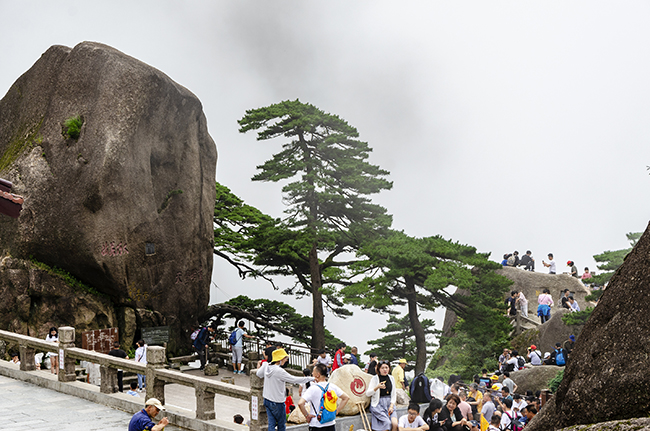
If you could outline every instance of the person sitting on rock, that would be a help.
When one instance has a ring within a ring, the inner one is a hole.
[[[433,398],[430,402],[428,407],[423,414],[423,418],[429,427],[429,431],[443,431],[442,424],[438,421],[438,416],[441,411],[443,406],[443,402],[439,399]]]
[[[581,311],[579,306],[578,303],[573,296],[570,296],[569,299],[569,303],[571,312],[577,312]]]
[[[566,362],[568,355],[567,351],[562,347],[561,343],[558,342],[553,353],[551,355],[553,359],[553,363],[558,366],[562,366],[566,365]]]
[[[564,308],[569,309],[570,311],[569,299],[570,293],[569,289],[564,289],[562,292],[561,303],[561,307]]]
[[[543,364],[546,365],[555,365],[554,358],[550,352],[545,352],[544,355]]]
[[[530,361],[530,362],[533,366],[537,366],[542,365],[542,356],[535,345],[531,345],[528,349],[528,355],[527,355]]]
[[[510,350],[506,348],[504,348],[503,353],[499,356],[498,360],[499,366],[499,370],[502,371],[508,359],[510,359]]]
[[[524,270],[533,271],[534,273],[534,260],[532,257],[532,251],[528,250],[525,255],[521,257],[519,265],[524,267]]]
[[[567,340],[563,343],[563,347],[567,352],[568,355],[570,355],[575,345],[575,337],[572,333],[572,335],[570,335],[568,340]]]
[[[588,267],[585,267],[584,269],[584,273],[582,274],[581,279],[582,279],[584,283],[584,281],[592,278],[592,274],[590,272]]]
[[[504,372],[513,372],[519,369],[520,367],[519,359],[519,355],[517,350],[513,350],[511,353],[510,357],[506,362],[503,373]]]

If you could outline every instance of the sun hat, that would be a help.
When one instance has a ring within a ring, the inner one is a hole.
[[[500,389],[499,385],[495,384],[490,388],[494,391],[498,391]]]
[[[151,398],[145,402],[145,407],[148,406],[153,406],[157,408],[158,410],[163,411],[165,410],[164,406],[162,404],[158,399],[154,398]]]
[[[278,362],[288,356],[287,352],[283,349],[277,349],[273,351],[272,356],[272,362]]]
[[[498,381],[499,379],[500,378],[496,375],[492,375],[490,378],[491,380]]]
[[[399,360],[399,363],[403,363],[405,364],[407,363],[406,359],[403,359],[403,358]]]

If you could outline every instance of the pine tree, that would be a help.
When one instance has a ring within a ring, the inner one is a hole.
[[[241,133],[258,129],[257,140],[287,139],[282,145],[282,150],[258,168],[259,172],[253,177],[254,181],[287,182],[283,187],[283,201],[287,204],[286,217],[283,221],[283,229],[273,232],[290,238],[282,238],[272,235],[268,239],[271,249],[264,259],[258,256],[258,263],[275,266],[280,273],[292,273],[298,280],[295,286],[283,292],[300,296],[311,295],[313,308],[312,348],[323,349],[325,341],[323,304],[342,316],[346,313],[338,297],[337,288],[343,281],[342,273],[351,262],[341,259],[348,253],[353,253],[364,241],[390,226],[391,218],[383,207],[372,203],[368,196],[392,188],[392,183],[384,178],[389,173],[367,162],[371,149],[368,144],[357,139],[358,131],[336,115],[328,114],[312,105],[295,100],[283,102],[262,108],[249,110],[239,122]],[[295,235],[287,234],[287,229],[293,231]]]
[[[394,360],[403,358],[410,362],[415,361],[417,357],[417,348],[414,333],[410,323],[409,316],[397,317],[394,315],[390,315],[386,327],[378,330],[386,335],[378,339],[368,341],[368,344],[375,346],[365,354],[372,352],[378,355],[381,359]],[[435,322],[430,319],[425,319],[421,321],[424,330],[426,339],[426,346],[429,347],[435,346],[430,336],[438,335],[439,331],[434,329]],[[427,348],[427,353],[431,353],[431,350]]]
[[[627,255],[637,243],[643,232],[637,232],[633,233],[631,232],[626,234],[628,241],[630,241],[630,248],[611,251],[604,251],[603,253],[593,256],[596,262],[601,262],[601,264],[597,266],[599,270],[606,271],[594,276],[592,280],[593,283],[598,286],[602,286],[608,282],[618,268],[622,265],[624,260]]]

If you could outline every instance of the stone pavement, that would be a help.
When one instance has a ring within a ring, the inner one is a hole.
[[[57,431],[126,430],[132,414],[117,410],[79,398],[6,377],[0,375],[0,430],[21,430],[53,430]],[[165,431],[179,431],[183,428],[167,425]]]

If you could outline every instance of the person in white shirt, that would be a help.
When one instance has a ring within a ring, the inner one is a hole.
[[[331,368],[332,362],[332,360],[329,354],[324,349],[320,349],[318,357],[313,360],[313,364],[317,364],[320,363],[324,364],[327,368]]]
[[[569,304],[571,308],[571,312],[577,312],[581,311],[579,306],[578,303],[573,296],[570,296],[569,299]]]
[[[51,374],[58,374],[58,353],[54,352],[49,352],[49,356],[51,361]],[[58,331],[55,327],[51,327],[49,332],[44,341],[59,343],[58,335]]]
[[[144,341],[145,340],[140,339],[136,344],[138,347],[135,352],[135,362],[139,362],[147,365],[147,355],[146,357],[147,346]],[[146,385],[146,376],[142,374],[137,374],[138,386],[138,390],[142,391]]]
[[[528,349],[529,353],[527,355],[532,365],[535,366],[542,365],[542,356],[535,345],[531,345]]]
[[[260,378],[264,378],[263,394],[264,402],[268,418],[268,430],[273,431],[277,428],[278,431],[285,431],[286,427],[286,410],[285,403],[286,397],[285,393],[286,383],[300,384],[314,381],[314,377],[296,377],[289,374],[284,368],[288,363],[289,357],[284,349],[275,349],[272,354],[272,363],[264,362],[255,374]]]
[[[513,412],[518,416],[516,417],[522,417],[523,415],[522,411],[527,405],[526,401],[523,400],[520,394],[514,394],[513,397],[513,401],[512,408]]]
[[[502,404],[503,408],[503,413],[502,413],[500,425],[501,425],[501,429],[513,429],[510,425],[512,421],[516,418],[516,413],[512,410],[513,400],[511,399],[508,398],[504,399]]]
[[[528,316],[528,301],[524,295],[520,290],[517,294],[516,301],[516,305],[518,305],[520,312],[522,316],[527,318]]]
[[[416,429],[421,431],[425,431],[429,430],[429,426],[425,422],[419,414],[420,409],[418,404],[411,402],[408,406],[407,414],[400,417],[398,421],[398,431],[405,431],[409,429]]]
[[[544,266],[549,268],[549,274],[556,274],[556,263],[553,259],[553,254],[551,253],[548,254],[549,261],[548,263],[543,260],[542,262]]]
[[[333,391],[338,398],[337,411],[342,410],[349,400],[349,396],[335,385],[327,382],[328,371],[326,365],[318,363],[314,366],[313,375],[315,382],[311,384],[309,388],[303,392],[301,398],[297,404],[306,419],[310,428],[317,428],[321,431],[335,431],[335,420],[323,423],[321,423],[317,416],[320,407],[320,401],[325,391]],[[311,409],[307,410],[306,405]]]

